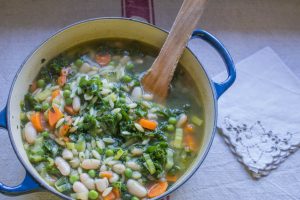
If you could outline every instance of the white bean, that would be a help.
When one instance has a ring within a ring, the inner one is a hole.
[[[84,152],[80,152],[78,156],[79,156],[80,161],[83,161],[85,158],[85,153]]]
[[[131,153],[135,156],[142,155],[143,153],[143,149],[135,147],[131,150]]]
[[[135,103],[130,103],[132,104],[128,104],[127,106],[132,109],[137,107],[137,104]]]
[[[107,171],[107,166],[105,164],[100,167],[100,172]]]
[[[102,194],[103,197],[107,196],[112,190],[114,188],[111,187],[107,187],[109,188],[106,188]]]
[[[97,140],[96,143],[97,147],[101,149],[104,149],[105,148],[105,144],[104,144],[103,140]]]
[[[76,181],[73,185],[73,190],[77,193],[81,193],[88,192],[88,190],[84,184],[78,181]]]
[[[61,173],[62,175],[67,176],[70,174],[71,170],[70,166],[63,158],[59,157],[55,158],[55,163],[57,167]]]
[[[87,73],[91,70],[92,70],[91,66],[87,63],[83,63],[83,65],[81,66],[79,71],[82,73]]]
[[[95,150],[92,150],[92,154],[94,157],[95,158],[99,160],[101,159],[101,155]]]
[[[100,160],[94,159],[86,159],[82,161],[81,167],[84,169],[95,169],[99,168],[100,164]]]
[[[68,149],[64,149],[62,153],[62,157],[66,160],[70,160],[73,159],[73,155],[72,151],[71,151]]]
[[[72,168],[76,168],[79,167],[80,163],[79,157],[78,159],[77,157],[73,159],[70,161],[70,164]]]
[[[112,144],[116,142],[115,141],[113,138],[103,138],[103,141],[106,143]]]
[[[31,144],[35,143],[35,141],[37,137],[37,132],[35,128],[33,126],[31,122],[29,122],[25,125],[24,132],[24,136],[27,143]]]
[[[141,173],[137,171],[134,171],[132,174],[132,178],[137,179],[141,178]]]
[[[158,118],[156,114],[149,112],[147,115],[148,120],[149,119],[156,120]]]
[[[129,193],[140,198],[145,197],[147,195],[147,191],[145,187],[144,187],[138,182],[132,179],[130,179],[127,181],[127,185],[128,191]]]
[[[187,120],[187,116],[185,114],[181,114],[178,121],[177,122],[176,127],[181,127],[185,124]]]
[[[103,192],[109,185],[109,183],[107,178],[102,178],[104,179],[96,179],[95,181],[96,187],[99,192]]]
[[[91,176],[87,175],[89,174],[83,173],[80,175],[80,180],[87,188],[91,190],[95,189],[95,183],[93,179],[89,177]]]
[[[143,97],[145,100],[149,100],[149,101],[153,99],[153,95],[149,93],[145,93],[143,96]]]
[[[123,174],[126,168],[125,167],[123,164],[115,164],[115,166],[114,164],[112,168],[113,170],[114,171],[118,174]]]
[[[141,87],[134,87],[134,89],[132,91],[131,96],[133,100],[137,100],[141,99],[142,95],[142,91]]]
[[[115,165],[122,162],[118,160],[111,160],[106,163],[108,164],[106,165],[111,166]]]
[[[114,172],[111,178],[109,178],[109,182],[112,183],[117,182],[119,179],[119,175],[115,173]]]
[[[80,103],[80,98],[77,96],[76,95],[73,99],[72,106],[74,111],[77,112],[80,110],[81,102]]]
[[[132,169],[133,170],[137,170],[138,172],[141,168],[140,165],[133,161],[128,161],[126,164],[126,166]]]
[[[144,128],[139,124],[138,123],[134,123],[135,128],[139,131],[142,132],[144,132]]]

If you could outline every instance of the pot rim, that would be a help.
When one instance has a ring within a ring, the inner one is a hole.
[[[42,186],[41,189],[42,190],[46,189],[52,193],[62,198],[67,199],[71,199],[70,197],[59,192],[54,188],[48,184],[44,181],[40,181],[41,177],[35,175],[33,172],[25,162],[23,158],[17,150],[16,144],[14,140],[13,140],[10,121],[10,109],[11,95],[15,85],[16,81],[19,76],[22,69],[29,59],[47,42],[58,34],[68,29],[77,25],[94,21],[103,20],[118,20],[131,21],[145,25],[150,26],[163,32],[168,34],[169,31],[144,21],[139,20],[130,18],[118,17],[99,17],[97,18],[92,18],[79,21],[71,24],[62,28],[54,33],[41,43],[35,48],[29,54],[24,60],[17,71],[10,88],[7,101],[7,111],[6,115],[8,135],[14,151],[18,159],[27,172],[29,172],[32,177]],[[218,111],[216,90],[213,83],[211,79],[197,57],[187,45],[186,48],[196,59],[199,65],[203,68],[211,89],[214,101],[213,103],[214,107],[214,116],[213,129],[209,140],[206,148],[203,154],[201,159],[191,167],[187,173],[189,173],[181,181],[181,183],[170,189],[160,196],[151,199],[153,200],[157,200],[167,196],[174,192],[191,178],[202,164],[206,157],[212,145],[216,130],[217,122],[217,116]]]

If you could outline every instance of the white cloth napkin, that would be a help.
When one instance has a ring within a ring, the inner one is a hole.
[[[298,149],[300,144],[300,81],[296,77],[281,60],[271,48],[267,47],[237,64],[237,79],[233,86],[219,99],[219,113],[218,126],[226,142],[242,164],[248,169],[252,176],[258,178],[267,174],[273,169],[277,168],[279,164],[285,160],[290,154]],[[224,80],[225,72],[218,75],[214,80]]]

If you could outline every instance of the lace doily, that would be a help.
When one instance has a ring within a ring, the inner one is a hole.
[[[269,174],[271,170],[277,168],[290,154],[294,152],[299,148],[300,142],[300,133],[296,133],[288,132],[280,133],[274,132],[265,128],[262,121],[258,121],[251,123],[246,123],[234,120],[228,116],[223,119],[221,126],[221,134],[223,134],[226,142],[229,146],[233,153],[237,155],[239,161],[248,169],[250,173],[253,177],[258,178]]]

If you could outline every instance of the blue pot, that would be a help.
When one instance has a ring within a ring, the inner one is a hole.
[[[80,22],[67,27],[58,32],[43,43],[26,59],[20,68],[13,82],[6,107],[0,112],[0,127],[7,129],[14,150],[26,170],[26,175],[24,180],[19,185],[12,187],[0,183],[0,192],[9,195],[18,195],[39,190],[47,190],[65,199],[71,199],[71,198],[59,192],[45,182],[30,163],[23,147],[22,138],[20,128],[20,121],[19,116],[21,111],[19,103],[27,92],[28,86],[33,80],[43,65],[41,61],[44,59],[47,61],[54,57],[60,52],[62,52],[71,47],[81,43],[97,39],[110,38],[120,38],[133,39],[161,48],[167,36],[167,32],[157,27],[150,24],[134,20],[122,18],[98,18]],[[197,89],[197,97],[205,104],[204,109],[204,114],[205,120],[204,125],[204,133],[201,133],[201,138],[200,149],[197,157],[191,166],[177,182],[169,188],[166,193],[153,199],[159,199],[168,195],[179,187],[191,177],[199,167],[205,158],[212,143],[216,128],[217,112],[217,100],[234,82],[236,75],[234,64],[228,52],[222,44],[213,36],[209,33],[203,30],[195,30],[192,35],[192,39],[200,39],[204,40],[217,50],[226,65],[229,76],[223,83],[214,83],[209,77],[199,61],[189,48],[186,48],[180,62],[192,79]]]

